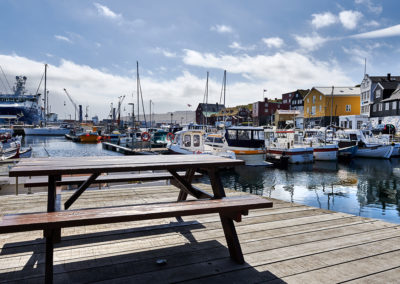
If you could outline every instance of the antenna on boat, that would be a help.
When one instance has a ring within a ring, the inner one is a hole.
[[[0,64],[0,68],[7,84],[11,92],[13,92],[13,91],[10,85],[4,72]],[[1,82],[4,84],[2,81]]]
[[[45,127],[47,124],[47,117],[48,109],[47,111],[48,106],[48,102],[47,87],[47,69],[48,65],[46,64],[45,64],[44,81],[44,117]]]

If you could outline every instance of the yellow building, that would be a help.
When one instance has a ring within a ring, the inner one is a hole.
[[[338,125],[339,116],[352,115],[360,115],[360,87],[313,87],[304,98],[304,114],[305,124],[307,127],[320,126],[325,126],[329,125],[332,117],[332,124]]]

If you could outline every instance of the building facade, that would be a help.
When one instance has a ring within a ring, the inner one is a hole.
[[[378,83],[387,82],[400,82],[400,76],[393,76],[389,73],[385,76],[370,76],[367,74],[365,74],[360,86],[360,90],[361,94],[360,99],[360,113],[365,116],[370,117],[372,112],[371,106],[374,102],[373,93]]]
[[[274,115],[277,109],[289,109],[290,104],[286,103],[287,104],[283,104],[283,101],[277,99],[273,100],[269,100],[265,97],[264,101],[260,101],[253,103],[252,112],[253,119],[253,123],[255,126],[268,125],[273,125],[274,123]]]
[[[226,107],[222,104],[210,104],[200,103],[197,108],[196,111],[196,123],[198,124],[207,125],[211,125],[212,121],[211,116],[216,114]]]
[[[304,98],[304,119],[305,127],[326,126],[333,124],[338,125],[339,121],[339,116],[348,115],[360,115],[360,87],[313,87]]]

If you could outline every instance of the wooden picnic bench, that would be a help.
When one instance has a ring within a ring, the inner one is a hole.
[[[61,228],[152,219],[214,213],[219,213],[222,226],[231,258],[238,263],[244,263],[242,252],[233,221],[241,221],[241,216],[249,214],[247,210],[272,207],[272,202],[257,196],[226,197],[217,169],[221,167],[230,167],[244,164],[243,161],[230,159],[208,155],[171,155],[167,156],[159,156],[133,157],[128,156],[108,157],[85,157],[85,159],[71,158],[41,158],[24,160],[11,169],[9,175],[13,177],[26,176],[48,176],[48,196],[47,213],[20,214],[4,216],[0,224],[0,233],[7,233],[37,230],[43,230],[46,244],[45,277],[45,283],[53,283],[53,259],[54,243],[61,241]],[[61,176],[67,174],[91,174],[64,204],[65,209],[69,208],[90,185],[103,173],[109,173],[139,171],[144,170],[166,170],[173,178],[173,184],[180,188],[177,202],[168,202],[126,206],[71,210],[65,210],[61,211],[59,198],[56,194],[57,182],[61,180]],[[213,195],[192,185],[192,180],[197,170],[202,170],[207,172],[210,179]],[[185,201],[189,194],[200,200]],[[178,174],[178,170],[186,170],[184,176]]]
[[[133,173],[116,174],[108,175],[103,175],[99,176],[94,180],[92,184],[112,183],[129,182],[159,181],[160,180],[170,180],[175,178],[168,172],[156,172],[154,173],[139,173],[141,174]],[[61,180],[56,182],[56,186],[75,185],[81,185],[87,180],[88,176],[62,176]],[[24,184],[24,188],[37,187],[48,187],[48,178],[43,176],[44,177],[34,177],[26,180]],[[204,175],[196,172],[192,178],[199,178]],[[179,175],[184,176],[186,172],[178,172]]]

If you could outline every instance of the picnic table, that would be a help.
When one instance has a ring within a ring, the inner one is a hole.
[[[9,172],[9,177],[46,176],[48,180],[48,188],[47,213],[24,214],[4,217],[0,227],[0,233],[43,229],[46,240],[46,262],[45,279],[47,283],[52,283],[53,277],[53,256],[54,244],[61,240],[61,228],[67,227],[130,221],[182,216],[213,213],[219,213],[221,221],[231,258],[239,263],[245,263],[233,221],[241,221],[241,216],[246,215],[249,209],[272,207],[272,202],[253,196],[248,196],[237,198],[227,198],[218,172],[220,168],[244,165],[243,161],[230,159],[209,155],[156,155],[152,156],[113,156],[95,157],[37,158],[22,160]],[[157,203],[156,196],[154,203],[140,206],[136,205],[113,208],[101,208],[78,210],[68,210],[92,183],[103,173],[118,173],[149,170],[154,171],[166,170],[173,178],[172,183],[180,189],[177,202]],[[88,174],[87,178],[70,197],[64,204],[64,211],[61,207],[61,197],[56,193],[57,182],[61,182],[64,175]],[[200,170],[206,172],[210,179],[212,194],[198,188],[192,184],[193,175]],[[186,201],[188,194],[200,200]],[[184,175],[177,172],[184,170]]]

